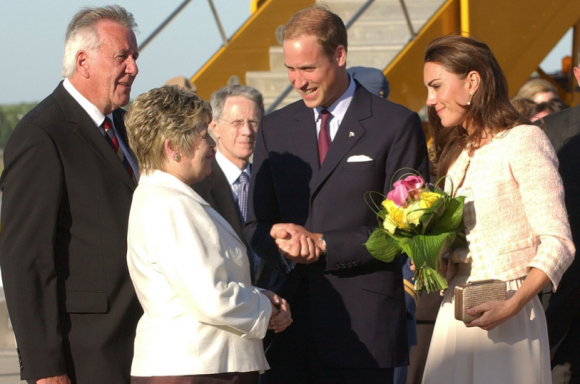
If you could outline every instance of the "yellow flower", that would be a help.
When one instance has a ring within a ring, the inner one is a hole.
[[[420,201],[419,199],[420,207],[423,208],[429,208],[442,196],[437,193],[433,192],[422,192],[420,195]]]
[[[403,208],[398,206],[390,199],[386,199],[386,200],[382,202],[383,207],[387,210],[388,214],[383,224],[384,228],[388,230],[389,232],[394,233],[394,226],[403,229],[408,229],[409,225],[407,221],[407,210]]]
[[[424,211],[423,207],[422,206],[421,201],[413,203],[406,208],[404,213],[408,222],[417,225],[419,224],[419,220],[422,215],[423,215]]]

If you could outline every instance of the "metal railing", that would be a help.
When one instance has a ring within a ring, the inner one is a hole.
[[[138,48],[139,52],[143,51],[150,42],[172,21],[192,0],[184,0],[149,36],[140,44]],[[217,11],[213,3],[213,0],[208,0],[209,5],[211,9],[217,27],[220,33],[223,43],[223,45],[227,45],[228,41]]]
[[[375,0],[367,0],[361,7],[350,19],[345,25],[347,30],[353,25],[374,1]],[[284,89],[284,90],[274,101],[268,108],[265,113],[267,114],[273,111],[284,99],[293,89],[292,83]],[[399,0],[411,35],[411,40],[415,38],[416,34],[414,31],[412,23],[404,0]]]

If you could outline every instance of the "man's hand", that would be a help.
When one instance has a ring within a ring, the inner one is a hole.
[[[47,378],[38,379],[36,382],[38,384],[71,384],[70,380],[66,374],[62,374],[64,375],[55,376]]]
[[[297,263],[308,264],[315,262],[319,259],[320,255],[326,251],[324,243],[320,240],[323,234],[315,234],[308,231],[303,227],[295,224],[286,223],[284,224],[275,224],[272,228],[270,234],[276,241],[278,247],[285,257]]]
[[[290,307],[288,303],[283,299],[273,292],[268,290],[262,291],[270,300],[272,305],[272,313],[269,324],[268,329],[272,330],[276,333],[281,332],[287,328],[293,321],[291,317]]]

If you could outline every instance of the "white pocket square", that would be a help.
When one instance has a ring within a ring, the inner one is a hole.
[[[373,159],[365,155],[356,155],[349,157],[347,160],[348,163],[355,162],[364,162],[373,161]]]

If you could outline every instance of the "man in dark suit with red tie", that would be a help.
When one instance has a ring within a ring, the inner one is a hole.
[[[128,146],[121,107],[129,103],[131,86],[137,74],[137,44],[133,29],[137,26],[132,15],[118,5],[98,8],[84,8],[75,15],[67,30],[62,74],[65,78],[52,93],[20,121],[9,140],[4,152],[5,167],[0,183],[3,193],[0,242],[0,259],[7,304],[18,347],[22,378],[37,384],[98,383],[129,383],[135,330],[142,311],[129,276],[126,261],[128,216],[138,171],[134,156]]]
[[[218,149],[216,155],[212,161],[212,173],[201,181],[193,184],[192,188],[212,206],[220,215],[226,219],[246,246],[251,269],[252,282],[256,285],[264,287],[268,285],[271,269],[252,252],[244,237],[242,227],[247,217],[247,198],[250,178],[252,169],[250,159],[254,151],[257,127],[264,113],[263,98],[259,91],[251,87],[242,85],[229,85],[213,93],[210,101],[212,108],[212,121],[208,126],[218,141]]]
[[[427,176],[428,162],[425,137],[417,114],[403,107],[371,94],[346,73],[347,40],[346,29],[340,17],[321,7],[315,6],[298,12],[290,19],[283,32],[284,59],[290,82],[303,99],[263,117],[258,132],[250,194],[248,220],[244,229],[254,251],[287,276],[272,289],[290,302],[294,321],[292,326],[275,337],[267,352],[271,369],[265,372],[264,382],[272,383],[392,383],[394,367],[408,364],[405,302],[400,259],[387,264],[375,260],[363,245],[377,224],[376,216],[365,202],[365,193],[369,191],[388,192],[396,179],[411,168]]]

